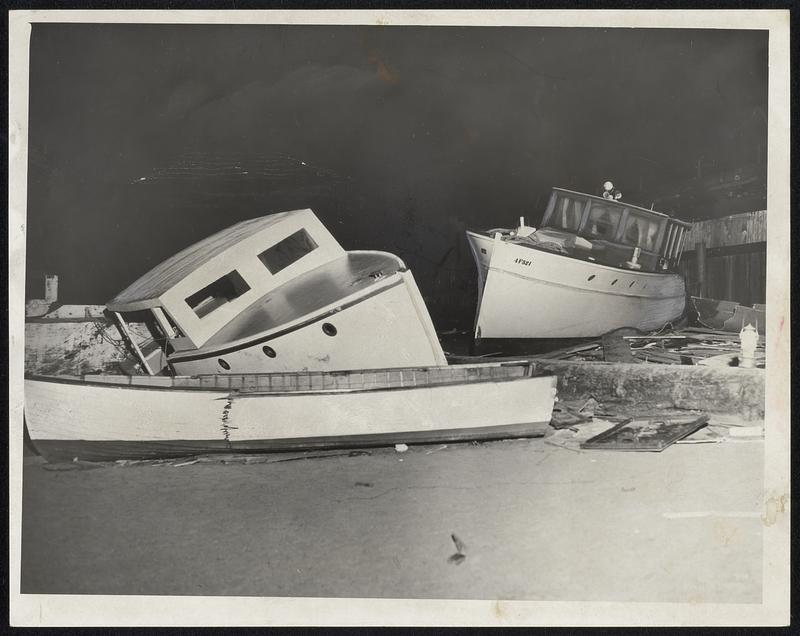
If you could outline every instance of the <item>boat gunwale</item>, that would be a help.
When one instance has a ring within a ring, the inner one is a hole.
[[[555,389],[556,375],[544,373],[537,375],[523,375],[511,377],[486,377],[469,380],[459,379],[450,381],[402,386],[390,386],[386,385],[369,387],[332,389],[332,388],[286,390],[282,389],[273,391],[260,389],[232,388],[199,386],[170,386],[121,384],[75,379],[63,379],[45,376],[29,377],[25,380],[57,384],[65,384],[115,390],[131,389],[135,390],[198,393],[219,393],[219,399],[258,397],[317,397],[418,390],[440,389],[479,384],[503,384],[523,380],[540,380],[551,379]]]
[[[682,274],[676,270],[668,270],[661,272],[652,272],[640,270],[636,270],[612,265],[608,265],[589,260],[576,255],[556,252],[532,245],[516,243],[510,243],[507,241],[503,241],[503,245],[515,245],[525,249],[532,249],[538,252],[549,254],[558,257],[567,258],[585,263],[592,267],[641,276],[655,277],[676,276],[683,278]],[[473,230],[466,230],[465,233],[478,238],[484,238],[493,243],[494,238],[485,232]],[[489,269],[493,269],[490,264]]]
[[[36,382],[119,389],[153,390],[157,391],[218,393],[225,396],[249,397],[268,396],[300,396],[337,395],[357,393],[433,388],[492,383],[497,383],[536,378],[556,378],[553,374],[536,372],[536,363],[529,360],[505,360],[501,362],[452,365],[437,367],[411,367],[346,371],[233,374],[201,374],[193,376],[101,376],[107,378],[120,378],[119,382],[99,381],[90,375],[76,376],[61,376],[26,374],[24,380]],[[452,370],[456,372],[477,369],[498,369],[518,366],[524,370],[523,375],[511,376],[484,376],[456,378],[392,386],[392,379],[378,386],[307,388],[287,389],[279,386],[274,390],[260,386],[244,387],[244,377],[260,378],[265,376],[307,378],[310,385],[312,378],[324,376],[340,377],[356,374],[375,375],[418,371],[423,372]],[[203,378],[241,378],[241,387],[201,386]],[[196,385],[175,384],[175,379],[196,380]],[[133,383],[132,378],[142,378],[142,383]],[[170,385],[158,383],[169,379]]]

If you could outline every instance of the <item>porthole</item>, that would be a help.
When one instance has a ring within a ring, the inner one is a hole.
[[[595,277],[595,275],[590,275],[587,279],[587,281],[590,281],[594,279]]]
[[[617,281],[618,283],[618,279],[614,279],[611,284],[612,286],[616,284]]]
[[[225,370],[230,370],[230,366],[228,362],[221,358],[217,360],[220,367],[221,367]]]
[[[269,346],[264,345],[262,348],[263,353],[268,357],[273,358],[275,358],[277,354],[276,353],[274,349]]]
[[[322,324],[322,329],[325,334],[332,337],[336,335],[337,331],[336,327],[332,324],[327,322]]]

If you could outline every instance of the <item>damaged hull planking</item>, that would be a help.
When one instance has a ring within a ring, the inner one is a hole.
[[[27,429],[35,449],[50,461],[80,459],[93,461],[177,457],[190,454],[239,451],[256,452],[388,445],[401,442],[423,443],[542,435],[550,419],[555,397],[555,376],[531,376],[532,366],[488,364],[332,374],[323,373],[267,374],[136,379],[93,376],[75,379],[32,377],[25,380],[25,413]]]

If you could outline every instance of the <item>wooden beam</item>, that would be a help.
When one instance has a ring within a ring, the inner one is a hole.
[[[133,349],[139,361],[148,375],[155,375],[138,345],[132,336],[122,316],[117,312],[112,312],[123,336],[129,343]]]
[[[701,297],[705,297],[705,292],[707,288],[706,273],[706,247],[704,242],[700,242],[696,244],[696,266],[698,286],[697,295]]]

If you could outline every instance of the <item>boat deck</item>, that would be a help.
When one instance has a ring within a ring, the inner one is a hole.
[[[201,347],[200,351],[244,340],[275,329],[311,314],[326,306],[346,298],[375,284],[382,278],[393,274],[403,268],[403,262],[392,254],[380,252],[348,252],[345,256],[301,275],[263,296],[224,326]]]

